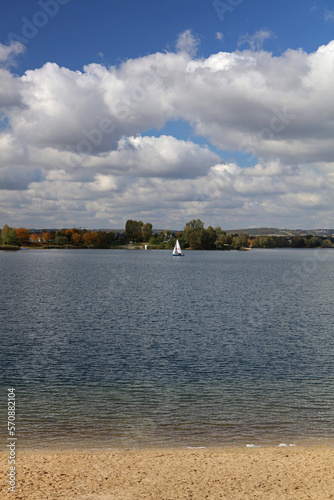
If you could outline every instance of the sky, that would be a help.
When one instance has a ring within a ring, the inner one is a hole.
[[[189,220],[200,218],[205,224],[230,229],[258,227],[299,228],[334,228],[334,5],[332,0],[282,0],[278,3],[261,0],[0,0],[0,225],[34,228],[124,228],[127,218],[151,222],[155,228],[182,229]]]

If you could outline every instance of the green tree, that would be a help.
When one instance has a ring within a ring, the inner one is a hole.
[[[227,246],[226,239],[226,233],[221,232],[221,233],[218,234],[215,243],[215,247],[218,249],[223,249]]]
[[[333,246],[332,242],[328,239],[325,239],[322,244],[322,247],[325,248],[332,248]]]
[[[68,239],[67,239],[66,235],[60,233],[60,234],[57,233],[55,237],[55,244],[58,245],[66,245],[68,243]]]
[[[116,235],[114,231],[109,231],[105,233],[106,235],[108,246],[112,247],[111,246],[113,245],[116,238]]]
[[[205,231],[202,227],[197,229],[193,229],[188,235],[187,242],[191,248],[196,249],[202,249],[203,245],[204,235]]]
[[[304,238],[296,236],[293,236],[291,239],[291,246],[293,247],[300,248],[305,247],[305,242]]]
[[[211,249],[215,248],[216,234],[214,229],[210,226],[207,230],[202,227],[194,228],[188,228],[184,231],[182,240],[185,240],[186,244],[187,245],[194,249]]]
[[[273,238],[275,242],[275,246],[278,247],[286,247],[288,246],[288,242],[286,238],[283,236],[278,236]]]
[[[177,239],[173,238],[173,237],[168,240],[168,243],[166,243],[165,248],[169,249],[173,249],[175,245],[176,241],[176,240]]]
[[[201,244],[204,228],[204,223],[199,219],[194,219],[187,223],[185,227],[181,237],[180,242],[183,247],[187,247],[189,246],[192,248],[197,249],[201,248],[202,242]]]
[[[231,233],[227,233],[226,236],[226,244],[229,246],[233,245],[232,244],[233,239],[233,235]]]
[[[201,228],[204,228],[204,223],[199,219],[194,219],[187,223],[185,229],[188,227],[191,228],[197,229]]]
[[[260,248],[262,247],[261,242],[261,240],[259,236],[256,236],[253,242],[253,247],[256,248]]]
[[[93,232],[93,238],[89,243],[97,248],[104,249],[110,248],[112,245],[115,239],[115,235],[114,231],[104,232],[105,231],[100,231],[97,233]],[[95,236],[94,233],[97,234],[98,237]]]
[[[54,239],[56,244],[59,245],[64,245],[68,243],[70,244],[73,242],[72,241],[71,237],[74,232],[73,230],[65,229],[61,229],[55,233]],[[45,231],[44,229],[43,232]]]
[[[255,248],[273,248],[281,246],[286,246],[286,242],[285,238],[279,238],[268,236],[258,236],[254,239],[253,246]],[[283,240],[285,241],[280,241]]]
[[[15,229],[5,224],[1,232],[1,243],[4,245],[10,245],[19,246],[19,240]]]
[[[308,246],[312,248],[318,247],[322,245],[322,239],[316,236],[314,236],[309,239],[307,243],[309,243],[305,245]]]
[[[209,226],[206,230],[206,234],[204,240],[204,244],[205,244],[207,249],[214,249],[215,247],[215,242],[217,238],[217,235],[215,229],[211,226]]]
[[[125,231],[125,237],[127,240],[137,242],[142,241],[142,231],[143,223],[142,221],[138,221],[132,220],[131,219],[126,222]]]
[[[152,225],[151,223],[147,223],[142,226],[142,237],[144,242],[148,242],[150,239],[152,235]]]
[[[163,242],[164,240],[164,235],[161,231],[161,233],[156,233],[151,236],[149,240],[149,243],[153,245],[155,245]]]
[[[234,236],[232,242],[232,247],[235,249],[248,248],[249,244],[248,240],[248,236],[246,234],[242,234],[240,235]]]

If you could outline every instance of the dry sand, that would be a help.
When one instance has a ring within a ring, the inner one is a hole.
[[[308,448],[246,448],[192,449],[172,450],[168,449],[97,451],[86,450],[76,451],[19,451],[16,458],[17,476],[15,493],[7,493],[6,476],[8,472],[7,453],[1,452],[1,498],[33,500],[61,499],[68,500],[74,499],[125,500],[150,499],[155,500],[184,499],[209,500],[222,499],[292,499],[334,499],[334,448],[323,446]]]

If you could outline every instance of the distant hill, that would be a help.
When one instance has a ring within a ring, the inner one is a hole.
[[[256,228],[236,229],[226,230],[227,233],[246,234],[251,236],[268,235],[285,235],[287,234],[287,230],[283,230],[276,228],[271,228],[264,227],[260,228]]]
[[[289,237],[294,236],[300,236],[313,235],[325,237],[334,237],[334,229],[326,229],[322,228],[314,229],[281,229],[273,227],[260,227],[258,228],[228,229],[221,228],[227,233],[238,234],[246,234],[250,236],[285,236]],[[90,229],[90,231],[113,231],[122,236],[125,232],[125,228],[120,229],[102,228],[97,229]],[[173,234],[183,230],[181,229],[177,230],[171,229],[163,229],[153,228],[153,233],[158,233],[168,231]],[[43,231],[40,229],[29,228],[31,233],[38,233]],[[55,228],[49,229],[42,228],[47,231],[58,231],[59,229]]]
[[[315,229],[281,229],[270,227],[261,227],[259,228],[253,228],[237,229],[227,230],[226,232],[234,234],[246,234],[250,236],[298,236],[313,235],[327,237],[331,237],[334,233],[334,229],[321,229],[323,228]]]

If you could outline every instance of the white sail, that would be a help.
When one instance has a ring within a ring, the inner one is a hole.
[[[182,252],[180,245],[178,240],[176,240],[176,243],[174,247],[173,254],[175,256],[179,255],[181,256],[183,255]]]

